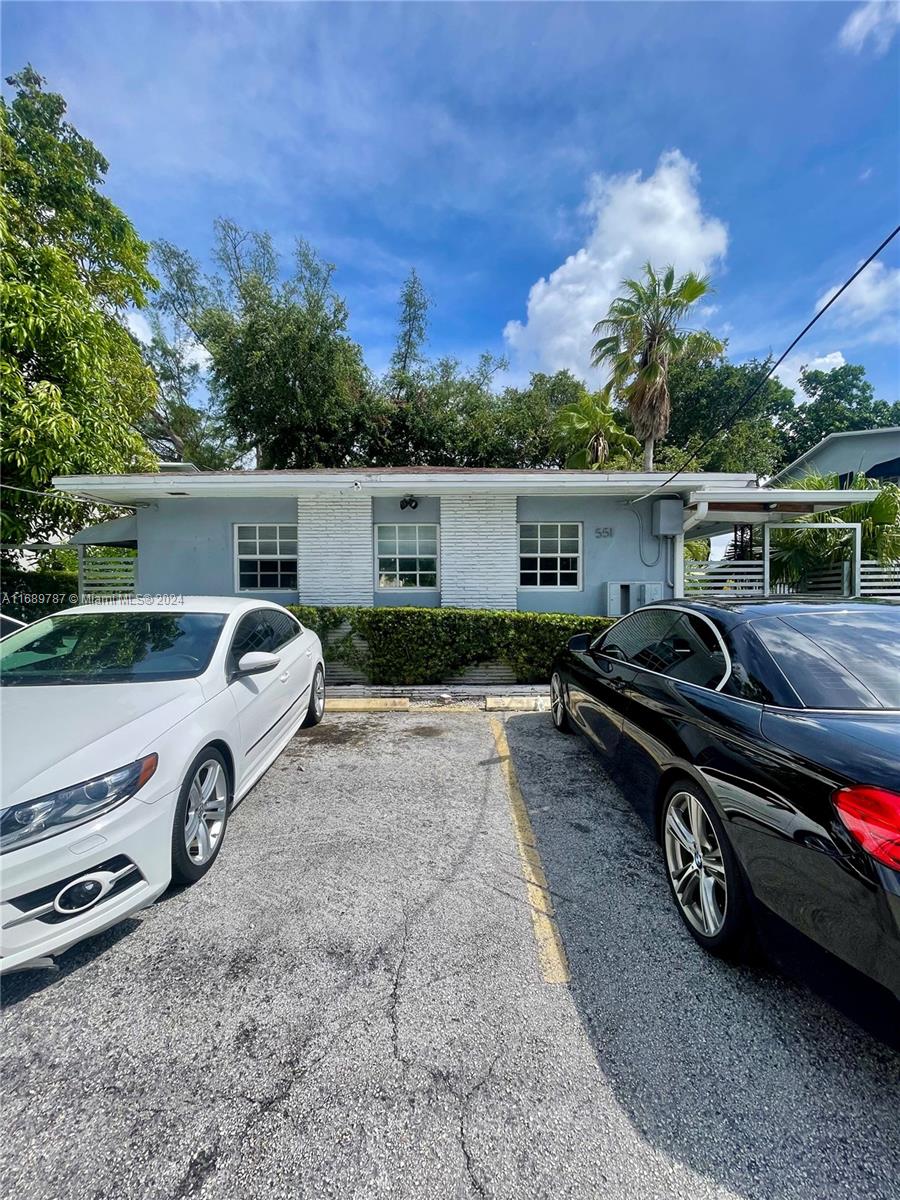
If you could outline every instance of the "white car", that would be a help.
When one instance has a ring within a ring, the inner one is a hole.
[[[2,685],[2,796],[0,810],[0,972],[51,963],[51,957],[153,902],[172,882],[191,884],[207,873],[222,846],[230,811],[269,767],[301,725],[319,723],[325,707],[324,664],[319,638],[277,604],[248,599],[187,597],[179,604],[92,605],[74,608],[40,620],[4,638],[0,644],[0,681]]]

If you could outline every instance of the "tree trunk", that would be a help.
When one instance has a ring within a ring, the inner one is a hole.
[[[642,469],[647,472],[652,471],[654,465],[653,460],[655,439],[651,436],[644,439],[643,450],[643,458]]]

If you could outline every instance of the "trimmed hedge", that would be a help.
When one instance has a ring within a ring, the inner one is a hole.
[[[287,607],[307,626],[315,630],[326,645],[326,660],[345,662],[361,669],[372,683],[395,685],[439,683],[478,663],[497,660],[509,665],[520,683],[548,682],[553,657],[572,635],[582,632],[600,633],[612,623],[610,618],[566,614],[445,608],[381,607],[316,607],[299,605]],[[350,631],[335,641],[336,632],[346,625]],[[353,639],[367,643],[363,651]]]
[[[0,608],[5,615],[28,622],[78,603],[79,582],[77,573],[44,570],[24,571],[9,567],[3,567],[0,573],[0,589],[2,593]]]

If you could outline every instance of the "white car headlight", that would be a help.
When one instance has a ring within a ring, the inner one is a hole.
[[[158,761],[157,754],[151,754],[116,770],[76,785],[9,808],[0,813],[0,853],[15,849],[62,832],[91,819],[134,795],[155,773]]]

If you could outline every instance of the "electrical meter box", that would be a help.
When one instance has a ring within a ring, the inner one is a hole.
[[[654,501],[652,505],[651,529],[653,536],[675,536],[682,533],[683,525],[683,504],[681,500],[673,498],[662,498]]]

